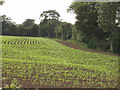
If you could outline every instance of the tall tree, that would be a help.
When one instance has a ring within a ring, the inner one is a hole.
[[[71,38],[72,36],[72,24],[66,22],[62,22],[55,28],[56,38],[58,38],[66,40]]]
[[[40,18],[41,20],[48,19],[57,19],[58,20],[60,16],[60,14],[55,10],[50,10],[46,11],[43,11],[43,13],[41,13]]]
[[[44,36],[43,37],[47,36],[51,38],[53,38],[55,35],[54,30],[55,32],[55,27],[56,27],[58,23],[59,25],[59,18],[60,16],[58,12],[54,10],[49,10],[47,11],[43,11],[43,12],[40,16],[41,21],[40,24],[40,36]]]
[[[38,33],[39,27],[39,25],[35,24],[31,26],[31,28],[30,35],[34,37],[38,37],[39,35],[39,31]]]
[[[92,37],[97,37],[96,34],[97,30],[98,32],[99,26],[98,28],[97,18],[98,14],[96,9],[95,8],[96,3],[90,3],[86,2],[88,3],[82,2],[83,3],[79,2],[73,2],[69,8],[68,11],[72,11],[76,14],[76,18],[77,20],[75,24],[77,31],[79,35],[76,35],[81,37],[78,37],[78,41],[82,41],[81,42],[83,41],[87,43]]]
[[[113,53],[114,51],[115,49],[116,51],[117,43],[116,46],[115,44],[115,40],[118,40],[118,36],[119,38],[118,34],[120,31],[120,29],[117,25],[115,21],[116,21],[116,17],[117,13],[120,13],[120,9],[117,9],[120,7],[119,3],[115,2],[111,2],[107,3],[99,3],[98,10],[98,15],[99,13],[98,17],[98,21],[100,28],[101,28],[105,31],[103,32],[107,32],[110,34],[106,37],[108,37],[107,41],[108,40],[110,44],[110,49]],[[114,44],[115,46],[113,48],[113,46]]]
[[[39,36],[43,37],[48,36],[47,29],[46,25],[48,21],[49,20],[45,19],[41,21],[39,27]]]
[[[101,27],[100,29],[97,21],[98,19],[98,13],[96,8],[97,4],[96,2],[88,3],[90,2],[73,2],[69,8],[68,10],[69,12],[71,11],[76,14],[76,18],[77,20],[75,24],[75,27],[73,33],[74,31],[74,35],[75,33],[77,34],[73,36],[75,36],[77,41],[86,43],[87,45],[88,43],[88,47],[92,48],[96,48],[97,46],[98,41],[99,41],[105,38],[108,33],[102,31]],[[102,38],[101,36],[102,34]]]
[[[24,36],[25,29],[23,25],[21,24],[17,26],[18,28],[18,34],[16,35]]]
[[[47,31],[48,35],[48,37],[53,38],[55,37],[55,30],[56,26],[60,23],[59,21],[55,19],[51,19],[50,21],[50,18],[46,24]]]
[[[7,15],[3,15],[2,18],[2,35],[16,35],[16,29],[17,31],[16,27],[17,28],[15,23],[11,21],[13,20],[11,18],[6,16]]]
[[[37,24],[35,24],[35,20],[33,19],[26,19],[23,23],[21,28],[25,29],[23,30],[25,31],[21,30],[23,31],[23,35],[28,36],[39,36],[38,33],[38,28],[39,28]]]
[[[34,21],[36,20],[32,19],[26,19],[23,23],[24,26],[27,27],[31,26],[35,24]]]

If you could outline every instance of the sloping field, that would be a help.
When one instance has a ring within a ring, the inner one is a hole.
[[[5,36],[1,36],[2,38],[2,69],[3,83],[3,87],[15,87],[20,85],[25,88],[40,88],[44,87],[45,88],[56,87],[79,88],[100,88],[98,87],[105,88],[117,88],[118,86],[118,60],[119,60],[117,56],[113,56],[100,54],[79,50],[74,49],[63,45],[55,41],[49,39],[37,37],[19,37]]]

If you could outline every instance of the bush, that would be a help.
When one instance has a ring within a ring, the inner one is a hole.
[[[88,45],[87,43],[88,48],[95,49],[97,48],[98,40],[95,38],[93,38],[89,40]]]
[[[113,53],[115,53],[120,54],[120,37],[113,40]]]

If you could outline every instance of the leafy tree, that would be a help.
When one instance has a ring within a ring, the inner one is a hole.
[[[58,12],[54,10],[50,10],[46,11],[42,11],[44,12],[40,15],[41,20],[40,25],[40,36],[44,36],[43,37],[47,36],[51,38],[52,38],[56,35],[55,34],[54,32],[57,25],[58,23],[59,25],[59,18],[60,16]]]
[[[6,16],[7,15],[3,15],[2,18],[2,35],[16,35],[17,29],[16,24],[14,22],[13,23],[11,18]]]
[[[44,36],[43,37],[47,36],[51,38],[54,38],[55,37],[55,33],[54,32],[56,27],[59,23],[59,21],[55,19],[50,19],[46,20],[47,19],[43,20],[40,24],[40,36]]]
[[[45,19],[41,22],[40,23],[39,28],[40,26],[39,30],[40,28],[39,32],[39,36],[43,37],[48,36],[46,25],[48,20],[46,19]]]
[[[114,52],[120,52],[120,50],[118,48],[120,48],[120,47],[118,47],[120,42],[119,37],[118,37],[120,32],[119,21],[119,17],[115,17],[118,16],[119,16],[120,11],[120,7],[119,2],[99,3],[88,3],[81,2],[83,3],[77,2],[73,2],[69,8],[68,11],[76,14],[76,18],[77,20],[75,24],[75,28],[73,30],[74,35],[73,35],[76,40],[78,41],[87,43],[88,47],[93,48],[101,48],[105,50],[109,50],[109,49]],[[118,23],[114,22],[117,20],[118,20]]]
[[[37,37],[39,36],[39,31],[38,33],[39,27],[37,24],[35,24],[31,26],[30,36]]]
[[[61,22],[60,25],[59,25],[55,28],[56,38],[60,38],[66,40],[71,38],[72,36],[72,24],[65,22]]]
[[[46,11],[42,11],[44,12],[40,15],[40,17],[42,20],[47,19],[57,19],[58,20],[60,16],[58,12],[55,10],[50,10]]]
[[[103,29],[104,32],[108,32],[109,33],[107,37],[108,42],[109,40],[110,45],[110,49],[113,53],[115,49],[116,50],[117,45],[115,45],[115,40],[118,40],[118,36],[119,38],[118,34],[120,30],[120,29],[117,25],[115,21],[116,19],[116,15],[119,11],[120,13],[120,10],[117,8],[120,7],[118,3],[116,2],[111,2],[107,3],[99,3],[98,10],[98,15],[99,13],[98,18],[99,27]],[[114,48],[113,46],[114,44]]]
[[[59,23],[59,21],[55,19],[51,19],[50,21],[49,19],[46,25],[48,36],[48,37],[53,38],[55,37],[55,29],[56,27]]]
[[[38,29],[38,25],[34,23],[36,22],[33,22],[36,20],[32,19],[26,19],[22,24],[21,26],[20,24],[20,29],[23,36],[39,36]]]
[[[77,22],[75,24],[77,31],[79,35],[76,36],[81,36],[79,37],[78,37],[78,41],[84,42],[83,41],[87,43],[92,37],[97,37],[96,34],[97,30],[98,32],[99,26],[98,28],[97,18],[98,14],[96,9],[95,8],[96,3],[87,3],[75,2],[73,3],[72,3],[68,10],[70,13],[70,11],[74,12],[77,16],[76,15]],[[81,37],[81,40],[80,38]]]
[[[26,19],[23,23],[24,26],[27,27],[31,26],[35,24],[34,21],[36,20],[32,19]]]
[[[73,25],[72,30],[72,38],[70,39],[75,40],[77,39],[77,31],[75,25]]]
[[[24,36],[25,29],[23,25],[21,24],[17,26],[18,28],[18,34],[16,35]]]

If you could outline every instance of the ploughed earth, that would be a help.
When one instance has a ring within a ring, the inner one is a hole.
[[[103,54],[114,56],[120,56],[120,55],[111,53],[109,52],[103,52],[91,49],[85,48],[83,48],[78,45],[68,42],[64,41],[56,40],[57,42],[61,43],[61,44],[75,49],[82,50],[90,52],[94,52],[98,53]]]

